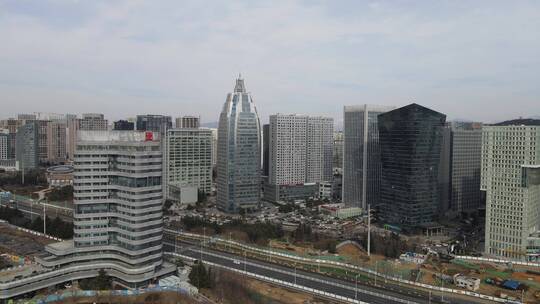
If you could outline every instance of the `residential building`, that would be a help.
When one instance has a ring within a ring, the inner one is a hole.
[[[493,125],[484,125],[482,133],[481,190],[486,191],[485,251],[488,255],[517,260],[526,260],[539,255],[540,249],[532,251],[527,251],[528,242],[539,232],[540,216],[540,120],[529,120],[519,119],[504,122]]]
[[[165,134],[166,130],[172,128],[172,120],[171,116],[155,115],[148,114],[146,115],[137,115],[136,122],[136,129],[138,130],[158,132]]]
[[[114,122],[114,126],[113,129],[116,130],[134,130],[135,124],[126,120],[119,120]]]
[[[47,124],[47,133],[46,138],[47,142],[46,146],[47,150],[47,162],[56,164],[65,162],[67,159],[67,125],[65,121],[49,121]]]
[[[211,129],[199,128],[190,129],[188,128],[177,129],[167,129],[166,139],[165,158],[166,175],[167,181],[166,186],[173,185],[181,190],[187,187],[195,187],[195,194],[199,191],[206,193],[210,193],[212,188],[212,144],[213,138]]]
[[[38,145],[38,152],[39,162],[42,163],[47,163],[48,161],[48,136],[47,132],[49,121],[41,120],[36,120],[36,123],[38,127],[38,138],[39,136]]]
[[[368,204],[372,206],[378,205],[380,201],[379,195],[380,191],[381,170],[379,137],[378,122],[378,116],[395,108],[389,106],[369,105],[344,106],[343,156],[343,160],[342,197],[343,201],[347,206],[354,207],[360,207],[366,209]]]
[[[83,114],[82,115],[82,119],[79,119],[78,124],[78,130],[85,131],[97,131],[108,130],[108,120],[105,119],[103,114],[93,113],[85,113]]]
[[[318,197],[318,184],[324,182],[332,182],[333,139],[333,119],[325,117],[313,117],[305,115],[291,114],[276,114],[270,116],[268,135],[268,180],[265,184],[264,196],[266,200],[274,202],[301,200]]]
[[[442,132],[446,119],[445,115],[414,103],[379,115],[378,122],[382,173],[381,178],[379,214],[380,218],[386,223],[397,225],[405,229],[410,229],[431,223],[435,218],[439,204],[439,166],[441,150]]]
[[[37,118],[35,114],[18,114],[16,119],[22,122],[22,124],[24,124],[28,121],[35,121]]]
[[[7,129],[8,131],[8,148],[9,146],[8,155],[8,159],[14,159],[16,158],[16,154],[15,150],[16,146],[16,136],[17,130],[22,124],[22,122],[16,119],[12,118],[8,118],[8,119],[0,121],[0,128]]]
[[[9,130],[5,129],[0,129],[0,160],[5,160],[9,159],[8,154],[9,156],[10,147],[9,134]]]
[[[238,78],[233,92],[228,94],[219,119],[218,138],[217,171],[217,207],[226,212],[238,213],[242,210],[258,209],[260,200],[261,142],[261,132],[258,114],[250,93],[246,91],[243,79]]]
[[[176,128],[199,128],[200,126],[200,117],[192,116],[184,116],[182,117],[178,117],[175,122],[176,124]]]
[[[18,165],[19,170],[24,169],[33,169],[38,168],[39,164],[39,127],[36,121],[31,121],[29,120],[23,125],[18,128],[16,139],[16,158]]]
[[[78,130],[85,131],[104,131],[108,130],[108,120],[105,119],[103,114],[95,113],[83,113],[81,119],[79,119],[74,115],[70,115],[66,117],[67,123],[67,149],[68,159],[72,160],[75,150],[77,135]]]
[[[48,255],[37,257],[35,261],[48,268],[59,268],[76,263],[81,266],[90,265],[95,269],[103,269],[119,284],[131,288],[142,287],[167,274],[174,273],[177,267],[164,262],[162,256],[163,219],[162,154],[159,134],[150,132],[124,131],[78,131],[74,160],[74,236],[72,240],[47,245],[45,249]]]

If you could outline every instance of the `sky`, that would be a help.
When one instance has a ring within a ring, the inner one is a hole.
[[[87,1],[65,0],[0,0],[0,118],[14,117],[18,113],[46,112],[59,113],[103,112],[110,120],[132,117],[138,114],[200,115],[203,122],[217,121],[227,93],[233,91],[235,79],[240,72],[264,122],[272,113],[300,113],[335,117],[337,125],[342,122],[343,105],[374,104],[401,106],[414,102],[446,114],[448,118],[493,122],[511,118],[540,116],[540,1],[338,1],[249,1],[131,0]]]

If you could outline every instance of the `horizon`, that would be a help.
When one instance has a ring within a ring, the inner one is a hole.
[[[340,124],[344,105],[369,104],[401,106],[414,102],[447,115],[449,120],[458,119],[491,123],[519,117],[538,116],[540,89],[537,84],[540,68],[540,43],[535,29],[540,28],[540,3],[525,1],[514,2],[494,1],[463,2],[447,1],[434,3],[374,1],[358,3],[354,1],[332,2],[277,1],[270,4],[255,4],[248,1],[228,1],[211,3],[164,1],[156,3],[126,1],[106,2],[41,1],[37,2],[3,1],[0,5],[0,35],[4,41],[0,56],[0,97],[3,118],[14,117],[19,113],[47,112],[74,113],[101,112],[111,121],[148,113],[165,114],[173,116],[200,115],[204,122],[216,122],[227,94],[233,90],[235,77],[240,72],[246,81],[247,91],[251,92],[262,121],[267,121],[269,115],[278,112],[329,116]]]

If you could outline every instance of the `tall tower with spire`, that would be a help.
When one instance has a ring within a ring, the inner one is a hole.
[[[239,74],[233,93],[228,94],[220,116],[218,130],[217,173],[217,207],[225,212],[238,213],[242,210],[253,210],[258,208],[260,199],[260,174],[261,152],[261,136],[260,123],[257,111],[250,93],[246,92],[244,81]]]

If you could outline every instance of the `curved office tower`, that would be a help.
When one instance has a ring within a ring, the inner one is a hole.
[[[52,255],[40,258],[38,262],[47,267],[90,266],[94,269],[103,269],[119,283],[128,287],[140,286],[175,270],[167,264],[163,264],[162,255],[163,218],[162,211],[163,196],[162,181],[162,154],[160,142],[157,137],[158,133],[131,131],[79,131],[74,160],[74,240],[48,245],[45,250]]]
[[[243,209],[252,210],[258,208],[260,197],[260,188],[261,144],[260,123],[256,108],[250,94],[246,92],[243,79],[238,78],[233,93],[229,93],[220,116],[218,132],[217,173],[217,207],[226,212],[236,213]]]

